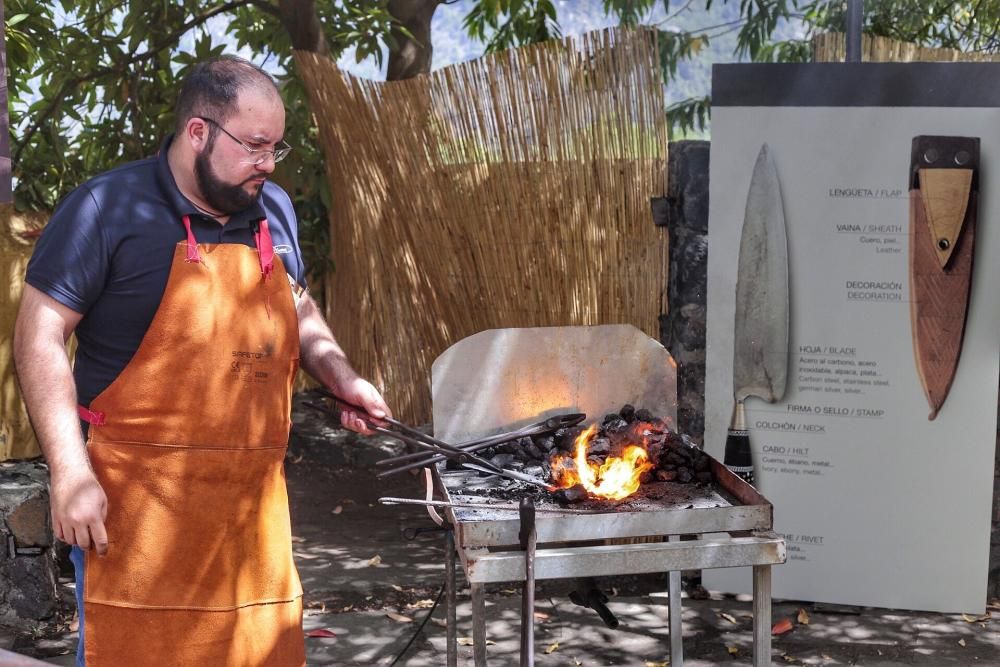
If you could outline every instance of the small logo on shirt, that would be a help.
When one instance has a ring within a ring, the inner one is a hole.
[[[287,244],[278,244],[273,246],[274,253],[279,254],[287,254],[292,252],[292,247]]]

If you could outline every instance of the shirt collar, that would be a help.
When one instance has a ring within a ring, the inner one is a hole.
[[[184,216],[212,218],[201,211],[186,197],[182,194],[177,185],[169,166],[167,154],[174,135],[170,134],[163,141],[158,152],[156,174],[158,183],[167,200],[179,219]],[[232,215],[226,224],[226,228],[246,227],[266,217],[259,195],[249,207]]]

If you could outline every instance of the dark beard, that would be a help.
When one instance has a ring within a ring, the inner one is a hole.
[[[237,213],[251,206],[256,200],[260,192],[261,186],[251,195],[241,186],[254,178],[237,185],[228,184],[217,177],[210,163],[208,154],[213,151],[210,145],[207,150],[195,156],[194,169],[201,196],[216,211],[223,214],[230,215]]]

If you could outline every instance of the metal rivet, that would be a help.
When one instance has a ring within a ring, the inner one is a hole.
[[[938,242],[939,249],[943,251],[948,249],[950,246],[950,241],[945,238],[941,238]]]
[[[955,155],[954,160],[957,165],[962,166],[968,163],[971,157],[968,151],[960,151]]]
[[[937,161],[939,154],[936,149],[930,148],[924,154],[924,158],[925,162],[929,163],[933,163]]]

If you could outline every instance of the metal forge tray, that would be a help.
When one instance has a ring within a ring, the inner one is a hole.
[[[568,513],[553,512],[564,509],[553,501],[536,497],[536,528],[537,534],[536,579],[575,577],[782,563],[786,559],[783,539],[769,532],[773,524],[773,508],[769,501],[719,462],[712,458],[713,485],[702,485],[656,482],[643,485],[635,495],[620,501],[590,499],[567,507]],[[486,496],[499,484],[497,478],[483,478],[472,472],[437,469],[437,485],[448,502],[467,504],[483,504],[483,508],[448,508],[447,514],[455,529],[455,543],[468,581],[485,583],[524,580],[524,556],[518,545],[519,521],[516,502]],[[698,540],[670,543],[669,537],[700,536]],[[631,538],[662,538],[641,543]],[[608,539],[622,542],[607,545]]]

